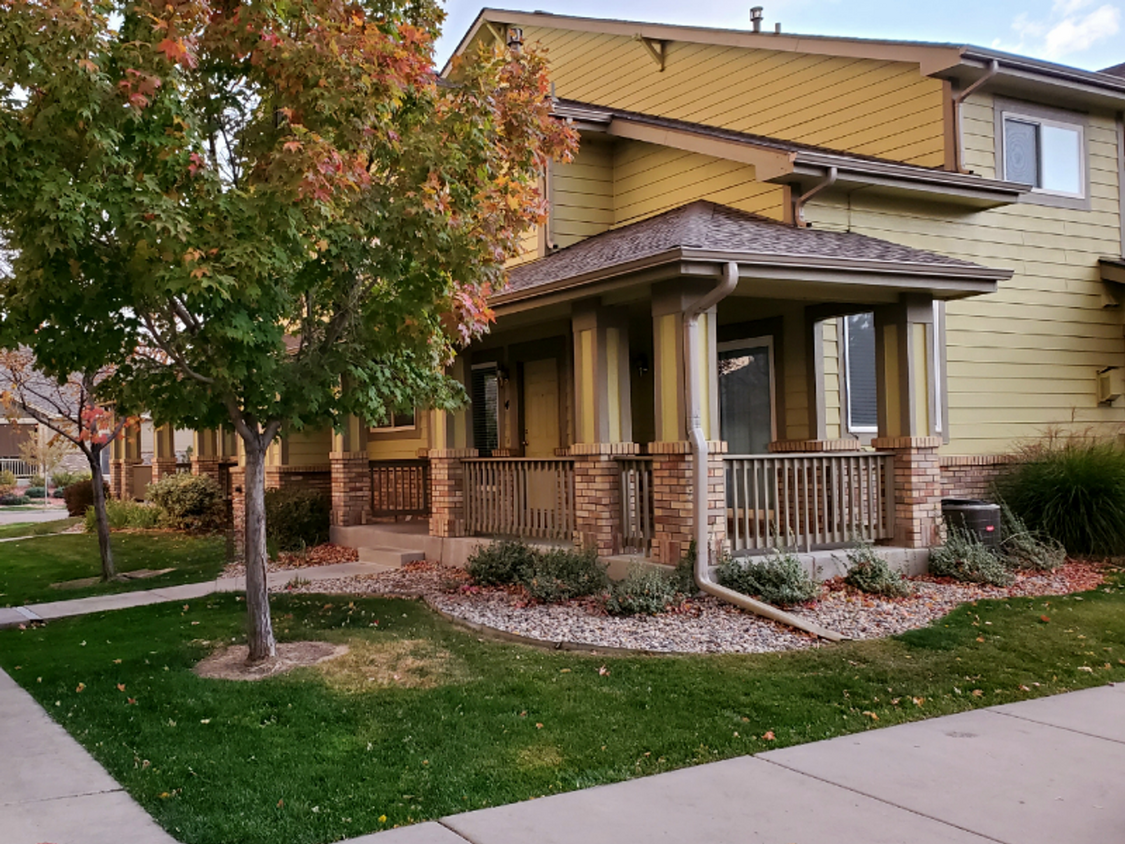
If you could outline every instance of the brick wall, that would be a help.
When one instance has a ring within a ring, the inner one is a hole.
[[[878,450],[894,452],[895,457],[894,480],[895,519],[894,545],[910,548],[923,548],[932,546],[940,541],[942,482],[942,472],[937,451],[942,444],[941,437],[900,437],[896,438],[876,438],[872,444]]]
[[[940,458],[942,474],[942,497],[953,498],[969,498],[992,499],[991,485],[1004,469],[1014,461],[1014,457],[1007,455],[945,455]]]
[[[575,488],[575,543],[584,548],[595,548],[600,555],[608,556],[619,552],[621,512],[621,476],[617,458],[635,455],[640,447],[633,443],[579,443],[570,447],[570,454],[574,456]]]
[[[648,447],[653,459],[654,521],[654,536],[652,546],[652,556],[655,561],[668,565],[675,565],[687,551],[694,537],[692,496],[693,490],[692,457],[690,453],[690,442],[653,442]],[[708,477],[708,527],[713,553],[722,552],[726,541],[726,494],[723,455],[726,451],[726,442],[710,442],[709,446]]]

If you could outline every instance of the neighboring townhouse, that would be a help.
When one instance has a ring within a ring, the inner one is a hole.
[[[861,536],[910,549],[937,541],[942,496],[980,496],[1016,447],[1055,428],[1120,436],[1124,422],[1125,183],[1125,69],[1094,73],[981,48],[708,29],[485,9],[456,51],[541,44],[549,50],[556,114],[579,130],[582,143],[574,161],[543,174],[551,209],[547,224],[528,233],[506,290],[493,297],[497,323],[490,334],[462,352],[452,370],[474,400],[463,412],[397,415],[384,428],[368,429],[353,419],[342,433],[290,436],[271,450],[271,484],[316,483],[332,490],[335,538],[351,545],[400,547],[425,541],[428,555],[457,560],[470,536],[513,536],[590,543],[605,555],[631,553],[675,563],[694,536],[693,428],[707,439],[710,542],[739,555],[782,544],[805,549],[839,546]]]

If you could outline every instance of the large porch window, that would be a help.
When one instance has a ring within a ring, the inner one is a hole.
[[[857,435],[871,435],[878,431],[878,422],[875,327],[874,314],[869,312],[847,316],[843,319],[845,396],[847,432]]]
[[[721,438],[728,443],[730,454],[751,454],[766,453],[770,442],[775,439],[774,389],[774,354],[772,337],[761,337],[718,344],[718,371]]]
[[[490,456],[493,451],[499,447],[499,393],[498,366],[494,363],[473,365],[471,376],[471,395],[474,447],[478,449],[481,456]]]

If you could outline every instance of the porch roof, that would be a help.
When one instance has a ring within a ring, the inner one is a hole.
[[[835,280],[897,286],[910,277],[915,282],[906,286],[940,287],[945,299],[994,291],[997,281],[1011,278],[1012,270],[993,268],[859,234],[795,227],[701,199],[642,221],[596,235],[543,258],[510,269],[508,289],[492,298],[496,305],[567,290],[582,294],[580,288],[613,279],[626,282],[630,276],[664,267],[680,274],[711,273],[698,265],[732,261],[739,263],[743,275],[751,276],[764,273],[773,278]]]

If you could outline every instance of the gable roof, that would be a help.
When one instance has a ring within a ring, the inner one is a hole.
[[[1012,271],[993,269],[974,263],[853,233],[794,227],[702,199],[634,224],[598,234],[537,260],[510,269],[508,289],[493,298],[499,303],[529,296],[546,289],[555,290],[560,283],[572,287],[665,264],[678,264],[684,260],[737,261],[740,265],[787,269],[797,273],[882,273],[904,276],[940,277],[980,283],[994,289],[996,281],[1011,278]]]
[[[922,74],[952,80],[963,89],[987,74],[993,77],[992,85],[1009,92],[1042,95],[1065,88],[1073,105],[1075,96],[1085,103],[1118,108],[1125,100],[1125,78],[1110,72],[1088,71],[1056,63],[966,44],[763,32],[584,17],[484,8],[459,43],[453,55],[463,52],[482,28],[499,25],[535,26],[660,41],[672,41],[911,63],[918,65]],[[443,76],[451,69],[451,58],[442,71]],[[996,73],[990,72],[995,61]]]

